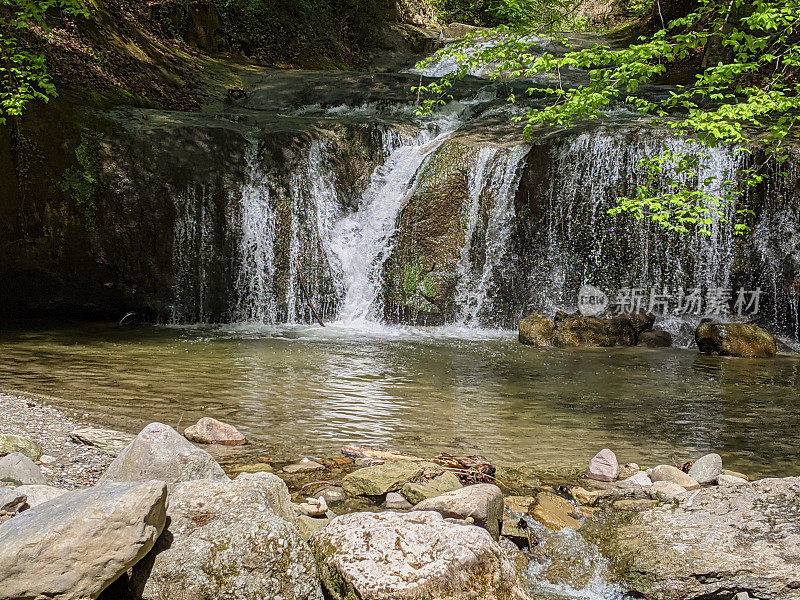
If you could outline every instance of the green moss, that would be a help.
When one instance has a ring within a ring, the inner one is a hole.
[[[101,164],[99,156],[99,150],[102,134],[95,132],[86,132],[81,135],[81,141],[75,150],[76,166],[70,166],[64,171],[59,187],[74,200],[82,214],[88,230],[94,230],[97,225],[97,208],[94,198],[101,171]]]

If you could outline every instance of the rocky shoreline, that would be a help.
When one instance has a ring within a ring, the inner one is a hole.
[[[151,423],[136,437],[95,427],[23,396],[1,395],[0,410],[0,600],[37,597],[165,600],[175,598],[390,600],[465,599],[527,600],[540,594],[579,596],[600,580],[612,598],[628,594],[652,599],[717,598],[799,599],[800,586],[800,478],[766,479],[750,483],[745,475],[724,470],[721,457],[712,453],[682,465],[621,465],[610,448],[599,451],[583,473],[543,476],[525,468],[494,467],[481,457],[456,457],[445,454],[429,459],[363,447],[344,447],[342,456],[283,464],[262,462],[223,468],[204,450],[209,442],[236,446],[246,441],[233,426],[205,418],[181,434],[165,424]]]

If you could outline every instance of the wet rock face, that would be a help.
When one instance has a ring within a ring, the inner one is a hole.
[[[677,496],[677,505],[664,505],[641,513],[610,531],[606,549],[609,556],[615,556],[619,568],[634,591],[647,598],[660,599],[730,598],[742,591],[753,597],[768,600],[798,600],[800,593],[800,478],[762,479],[750,485],[706,488]]]
[[[464,243],[467,226],[463,218],[470,192],[468,170],[478,151],[457,142],[444,144],[431,158],[419,175],[419,183],[398,217],[397,231],[393,239],[394,248],[383,270],[385,297],[385,313],[388,320],[424,324],[441,324],[453,315],[457,264]],[[487,215],[484,208],[483,213],[477,217],[482,224]]]
[[[700,352],[725,356],[747,357],[754,358],[773,358],[777,352],[776,341],[770,333],[755,325],[740,323],[729,323],[725,324],[708,322],[699,324],[695,333],[695,340]]]
[[[320,575],[326,592],[333,600],[414,600],[446,598],[450,600],[528,600],[529,596],[514,565],[485,530],[478,527],[447,522],[436,512],[413,512],[402,514],[386,512],[382,513],[356,513],[339,517],[312,538],[311,545],[320,569]]]
[[[577,314],[569,314],[559,311],[552,320],[540,314],[526,316],[519,324],[519,339],[521,343],[540,347],[551,345],[559,347],[601,347],[634,346],[643,341],[642,345],[671,345],[671,337],[665,332],[653,330],[654,316],[644,313],[622,314],[609,318],[588,317]]]

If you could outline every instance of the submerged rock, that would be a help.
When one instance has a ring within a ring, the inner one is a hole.
[[[47,484],[47,481],[37,465],[29,458],[26,455],[16,452],[0,458],[0,482],[7,482],[17,485],[24,485],[28,484],[41,485]]]
[[[115,458],[98,482],[161,480],[171,484],[191,480],[206,479],[229,480],[223,470],[209,454],[193,445],[171,427],[160,423],[151,423],[143,429],[135,439]]]
[[[349,496],[381,496],[392,491],[398,491],[404,484],[415,480],[423,475],[424,469],[413,461],[396,460],[365,468],[352,472],[343,478],[343,489]]]
[[[447,518],[463,520],[471,519],[474,524],[484,528],[496,539],[498,538],[503,517],[504,506],[502,492],[498,486],[491,484],[476,484],[452,491],[421,502],[414,506],[414,511],[435,511]]]
[[[311,545],[320,568],[320,575],[327,594],[334,600],[347,600],[357,598],[361,600],[529,600],[525,586],[513,563],[486,531],[481,528],[446,522],[437,512],[415,512],[406,513],[356,513],[338,517],[312,538]]]
[[[547,492],[543,492],[538,496],[536,505],[533,509],[531,515],[538,521],[548,528],[556,531],[566,527],[578,530],[581,526],[580,522],[574,517],[576,510],[574,506],[567,500],[555,494]]]
[[[0,457],[17,452],[23,454],[34,461],[39,460],[42,455],[42,447],[36,442],[28,438],[16,435],[8,434],[0,434]]]
[[[797,600],[800,596],[800,529],[800,478],[766,479],[733,488],[705,488],[682,498],[676,506],[669,504],[637,514],[631,520],[616,524],[610,530],[605,551],[614,556],[633,591],[647,598],[671,600],[709,598],[730,598],[741,591],[763,600]]]
[[[184,434],[187,439],[195,443],[229,445],[234,446],[246,444],[246,438],[235,427],[231,425],[210,417],[203,417],[197,421],[197,423],[185,429]]]
[[[719,454],[711,453],[702,457],[695,462],[687,474],[701,484],[708,484],[713,483],[722,472],[723,461]]]
[[[776,356],[777,350],[775,338],[767,331],[755,325],[742,323],[729,323],[725,324],[710,322],[700,323],[695,332],[695,340],[700,352],[727,356],[761,358],[771,358]]]
[[[585,474],[587,478],[603,482],[613,482],[618,478],[620,470],[619,464],[616,456],[614,452],[607,448],[598,452],[591,460]]]
[[[325,469],[324,465],[307,458],[302,458],[299,462],[288,465],[283,468],[283,471],[290,474],[319,471]]]
[[[241,474],[235,481],[201,480],[178,483],[171,492],[168,513],[171,522],[153,549],[134,569],[131,584],[133,596],[145,600],[206,600],[210,598],[234,598],[238,600],[261,600],[265,598],[283,598],[287,600],[321,600],[321,593],[311,552],[295,526],[288,490],[283,482],[274,474]]]
[[[22,513],[0,526],[0,600],[20,600],[34,598],[57,598],[61,600],[83,600],[96,597],[149,551],[164,528],[167,490],[163,482],[152,481],[144,483],[114,483],[70,492]]]

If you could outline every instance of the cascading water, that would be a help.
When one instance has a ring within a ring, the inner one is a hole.
[[[204,185],[190,188],[176,196],[174,204],[176,213],[174,224],[172,262],[174,281],[172,288],[173,298],[170,321],[175,324],[207,321],[209,314],[209,272],[213,258],[213,230],[212,217],[214,209],[205,192]]]
[[[477,159],[469,173],[469,200],[467,208],[467,230],[457,269],[458,278],[455,301],[459,314],[460,323],[466,325],[477,325],[486,314],[491,311],[493,298],[492,281],[497,276],[508,251],[515,213],[514,199],[521,174],[521,167],[530,147],[522,145],[513,148],[485,147],[479,151]],[[490,207],[489,219],[483,235],[478,235],[477,225],[482,202]],[[483,261],[474,261],[472,257],[477,254],[483,257]],[[477,245],[483,246],[481,253],[474,252]]]
[[[709,289],[730,287],[734,251],[733,230],[736,204],[723,204],[723,214],[714,218],[709,235],[700,234],[688,239],[669,234],[659,225],[646,220],[623,219],[607,215],[619,196],[635,195],[637,186],[645,184],[645,175],[638,164],[643,157],[661,155],[666,150],[672,153],[701,156],[699,174],[692,178],[667,166],[663,178],[676,180],[715,196],[723,196],[726,181],[734,180],[742,166],[742,154],[727,148],[704,148],[678,138],[655,135],[642,136],[630,131],[601,130],[580,134],[555,146],[552,155],[552,165],[547,172],[546,225],[529,244],[536,246],[530,261],[527,287],[532,309],[550,313],[558,309],[574,310],[578,288],[586,282],[612,293],[622,287],[668,290],[700,288]]]
[[[391,251],[391,238],[396,228],[397,216],[405,200],[415,184],[417,174],[427,158],[444,143],[455,128],[451,126],[438,133],[424,128],[418,138],[411,143],[400,144],[397,138],[386,140],[384,147],[394,147],[383,165],[374,171],[369,185],[362,197],[358,210],[338,222],[331,237],[331,250],[339,259],[345,293],[338,319],[344,325],[379,321],[375,305],[380,295],[380,269]]]
[[[268,182],[257,163],[258,153],[257,145],[253,145],[246,155],[248,180],[242,189],[239,210],[239,226],[240,230],[237,274],[235,286],[237,299],[232,316],[234,321],[265,323],[275,323],[277,319],[274,285],[275,281],[275,243],[276,217]]]

